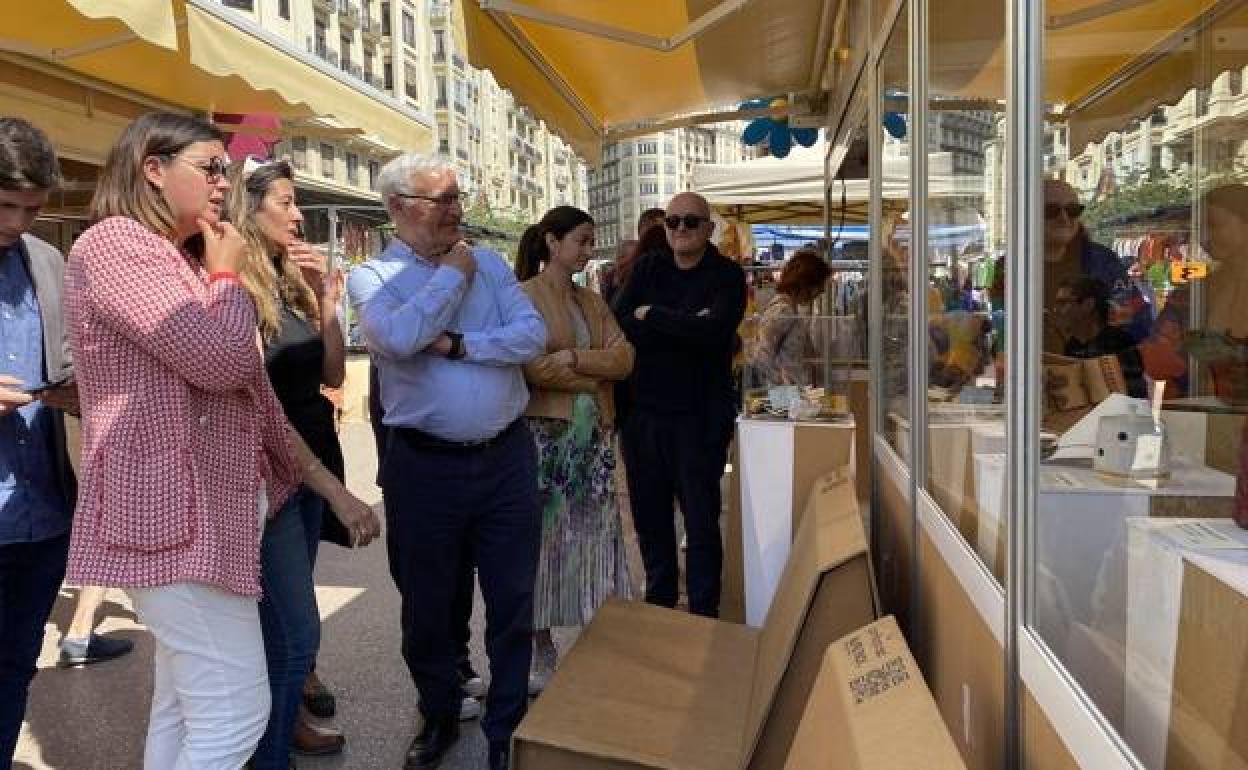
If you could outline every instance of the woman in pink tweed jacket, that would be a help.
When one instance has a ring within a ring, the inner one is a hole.
[[[65,286],[66,315],[84,415],[81,479],[67,579],[74,583],[125,587],[156,641],[154,689],[145,760],[147,768],[239,768],[251,755],[268,718],[269,691],[257,608],[260,534],[264,514],[277,510],[301,480],[348,511],[348,526],[359,543],[376,537],[376,518],[316,461],[289,428],[267,378],[258,346],[254,305],[236,280],[245,245],[232,226],[219,222],[225,191],[225,150],[218,129],[195,118],[155,112],[133,122],[109,155],[92,206],[94,225],[81,236],[70,253]]]

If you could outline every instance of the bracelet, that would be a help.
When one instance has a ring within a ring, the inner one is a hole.
[[[208,282],[211,284],[219,280],[225,280],[236,281],[238,276],[235,272],[229,271],[218,271],[210,274]]]

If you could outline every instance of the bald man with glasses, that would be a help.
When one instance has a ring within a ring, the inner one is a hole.
[[[673,608],[679,597],[678,547],[675,534],[673,498],[680,504],[688,540],[686,582],[690,611],[702,616],[718,617],[723,553],[719,522],[721,510],[720,483],[736,412],[731,364],[746,303],[745,272],[709,242],[714,228],[707,201],[695,193],[681,193],[668,204],[663,222],[670,248],[641,255],[628,284],[621,290],[615,309],[621,325],[636,350],[636,362],[629,383],[634,406],[623,427],[621,441],[626,463],[632,511],[646,573],[646,601]]]

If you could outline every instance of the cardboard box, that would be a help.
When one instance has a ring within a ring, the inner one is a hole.
[[[826,650],[812,693],[783,769],[787,770],[907,770],[950,770],[966,768],[894,618],[888,616],[836,641]]]
[[[878,607],[852,474],[842,470],[820,478],[800,527],[777,594],[763,627],[756,629],[635,602],[608,601],[590,623],[515,733],[512,765],[515,770],[677,770],[774,769],[782,768],[828,644],[877,617]]]

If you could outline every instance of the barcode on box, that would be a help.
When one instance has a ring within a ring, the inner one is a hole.
[[[901,657],[895,657],[879,667],[851,680],[849,686],[856,705],[881,695],[907,682],[910,678],[906,665]]]

